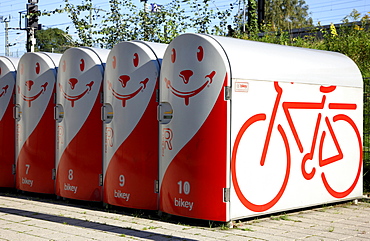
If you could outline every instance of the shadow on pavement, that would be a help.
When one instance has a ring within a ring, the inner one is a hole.
[[[188,239],[186,238],[173,236],[173,235],[169,236],[147,231],[138,230],[127,227],[128,228],[105,224],[90,221],[66,217],[47,214],[42,213],[38,212],[32,212],[18,209],[10,208],[0,207],[0,212],[25,217],[63,224],[67,225],[71,225],[76,227],[80,227],[97,230],[124,235],[133,236],[139,238],[143,238],[151,240],[164,240],[165,238],[178,239],[192,241],[195,239]]]

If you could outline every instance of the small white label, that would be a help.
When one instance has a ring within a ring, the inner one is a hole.
[[[75,194],[76,194],[78,187],[79,186],[75,186],[68,184],[70,183],[64,183],[64,190],[66,191],[70,191]]]
[[[248,92],[249,90],[249,83],[247,82],[235,82],[235,91],[238,92]]]
[[[22,177],[22,184],[29,185],[31,188],[33,184],[33,180],[32,180]]]
[[[130,194],[128,193],[123,193],[119,190],[114,190],[114,196],[115,198],[119,198],[123,199],[127,201],[129,201],[130,197]]]
[[[174,205],[178,207],[181,207],[187,209],[189,210],[187,211],[191,211],[193,208],[194,202],[187,201],[182,199],[183,198],[178,198],[178,200],[175,196],[174,201]]]

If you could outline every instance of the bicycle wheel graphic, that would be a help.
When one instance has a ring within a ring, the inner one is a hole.
[[[286,151],[287,162],[286,171],[282,185],[277,194],[269,201],[265,203],[261,204],[257,204],[253,203],[246,198],[243,193],[239,185],[236,173],[236,158],[240,142],[246,130],[253,124],[257,122],[266,120],[266,114],[257,114],[248,119],[242,126],[237,134],[232,152],[231,166],[232,180],[236,194],[243,205],[250,210],[256,212],[262,212],[267,210],[274,206],[279,200],[282,196],[286,188],[288,181],[290,173],[291,162],[290,149],[287,137],[283,129],[280,124],[277,127],[284,143]],[[263,166],[263,164],[260,165]]]
[[[363,155],[362,148],[361,135],[356,125],[352,119],[346,115],[342,114],[337,115],[332,118],[334,122],[340,121],[344,121],[348,123],[353,129],[356,135],[358,141],[359,147],[359,165],[357,171],[357,173],[355,179],[351,185],[347,190],[343,191],[337,191],[330,185],[324,172],[321,175],[322,180],[325,187],[329,194],[336,198],[343,198],[347,196],[353,191],[357,184],[359,180],[361,174],[362,166],[362,153]],[[319,151],[321,156],[322,151],[323,147],[324,138],[321,138],[320,143]],[[328,126],[331,133],[331,134],[335,136],[333,129],[329,121],[327,121]],[[322,161],[320,157],[320,162]]]

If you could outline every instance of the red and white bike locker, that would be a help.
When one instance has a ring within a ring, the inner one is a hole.
[[[102,125],[100,112],[102,104],[102,84],[104,72],[104,65],[106,61],[109,50],[83,47],[71,48],[65,51],[60,61],[56,89],[56,107],[55,112],[57,140],[56,141],[56,195],[66,198],[91,201],[102,201],[101,191],[102,179]]]
[[[107,61],[104,82],[104,105],[102,111],[105,135],[104,152],[104,202],[113,205],[134,208],[154,210],[158,210],[158,194],[156,190],[158,186],[158,134],[157,105],[158,81],[160,70],[160,63],[167,45],[140,41],[130,41],[117,44],[112,48]]]
[[[55,126],[54,113],[55,85],[58,66],[61,54],[46,53],[38,52],[36,53],[26,53],[21,57],[18,65],[16,81],[16,104],[15,108],[16,130],[16,188],[20,190],[32,192],[54,194],[54,185],[53,174],[55,159]]]
[[[15,187],[15,179],[14,172],[13,168],[15,163],[15,124],[13,116],[13,111],[15,99],[14,98],[15,91],[14,90],[16,79],[16,70],[18,65],[19,59],[10,57],[0,56],[0,187]]]
[[[159,112],[161,149],[160,158],[160,211],[176,215],[207,220],[226,221],[304,207],[358,198],[362,196],[362,109],[363,84],[359,68],[347,57],[338,53],[278,45],[230,38],[196,34],[185,34],[177,37],[168,46],[163,59],[160,78],[160,103]]]

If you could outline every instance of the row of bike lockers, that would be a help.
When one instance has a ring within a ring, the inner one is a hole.
[[[26,53],[20,58],[0,57],[0,187],[10,187],[29,192],[54,194],[65,198],[90,201],[99,201],[113,205],[131,208],[156,210],[175,215],[208,220],[225,221],[362,197],[362,137],[363,85],[361,73],[352,60],[338,53],[249,41],[225,37],[189,33],[178,36],[169,45],[139,41],[128,41],[117,44],[110,50],[85,47],[70,48],[62,54],[40,52]]]

